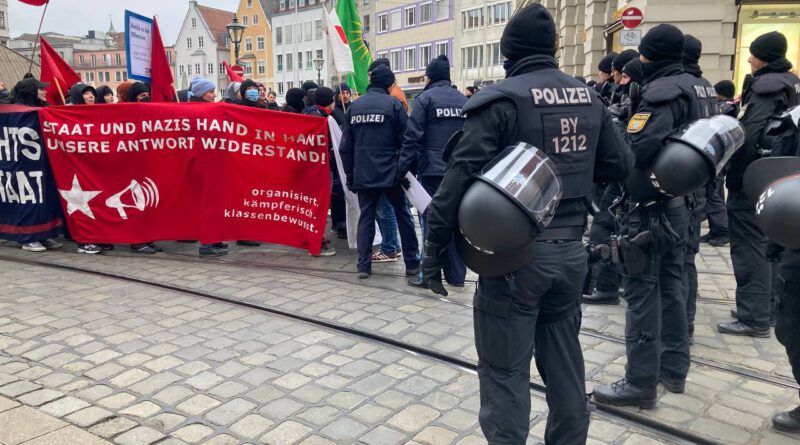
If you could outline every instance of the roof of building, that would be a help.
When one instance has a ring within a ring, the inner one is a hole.
[[[24,75],[27,73],[30,65],[30,59],[25,57],[11,49],[0,44],[0,81],[5,83],[10,90],[17,82],[22,80]],[[32,74],[39,79],[40,76],[40,68],[38,64],[33,63]]]
[[[226,26],[233,21],[234,12],[226,11],[219,9],[198,5],[197,8],[215,40],[219,49],[226,49],[224,36],[227,34]]]
[[[67,36],[62,34],[50,32],[41,33],[41,37],[44,37],[52,46],[56,46],[65,44],[68,45],[81,42],[81,37],[73,36]],[[33,42],[36,40],[36,34],[25,33],[14,39],[15,40],[23,40]]]

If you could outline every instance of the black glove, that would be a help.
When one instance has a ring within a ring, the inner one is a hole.
[[[784,247],[772,242],[768,242],[766,252],[766,259],[769,261],[767,262],[776,263],[780,261],[784,250]]]
[[[421,264],[421,268],[423,276],[423,280],[434,293],[444,296],[449,295],[442,283],[442,269],[449,265],[448,247],[439,245],[426,240],[424,249],[424,253]]]
[[[345,183],[346,187],[349,191],[354,192],[353,187],[353,181],[352,177],[347,176],[346,179]]]
[[[408,171],[402,168],[398,167],[396,173],[395,184],[399,185],[406,190],[410,189],[410,183],[406,176]]]

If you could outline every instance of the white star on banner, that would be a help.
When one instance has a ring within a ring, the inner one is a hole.
[[[89,217],[95,219],[92,211],[88,203],[92,199],[103,191],[83,191],[78,181],[77,175],[75,175],[72,184],[71,190],[63,190],[59,189],[59,192],[63,198],[67,203],[67,210],[69,215],[71,215],[76,211],[80,211]]]

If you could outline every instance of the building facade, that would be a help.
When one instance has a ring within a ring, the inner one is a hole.
[[[40,35],[45,39],[62,58],[69,63],[73,60],[73,51],[84,51],[101,50],[110,47],[109,39],[114,39],[101,31],[90,31],[85,37],[69,36],[53,32],[45,32]],[[35,34],[25,33],[9,41],[8,47],[16,51],[25,57],[29,58],[33,57],[35,45],[35,54],[34,58],[37,63],[41,63],[41,54],[38,41]]]
[[[455,67],[454,80],[461,90],[468,86],[484,87],[505,78],[503,66],[504,57],[500,54],[500,40],[505,26],[517,5],[515,1],[498,1],[460,0],[456,12]]]
[[[263,84],[269,89],[275,90],[273,54],[272,48],[272,16],[273,10],[270,0],[240,0],[237,12],[238,21],[245,27],[240,45],[239,59],[235,63],[239,64],[244,68],[245,78],[252,79]],[[230,60],[234,63],[234,55],[233,48],[230,55]]]
[[[228,77],[222,61],[230,61],[230,44],[226,26],[232,22],[235,13],[201,5],[195,0],[190,0],[188,10],[179,33],[175,46],[175,62],[177,69],[176,88],[181,89],[188,88],[191,79],[196,76],[200,76],[212,81],[216,87],[219,98],[228,84]]]
[[[456,32],[456,4],[455,0],[419,0],[415,1],[375,1],[375,11],[369,19],[373,42],[371,47],[373,59],[380,58],[389,59],[392,71],[395,73],[397,85],[401,87],[410,99],[422,92],[425,85],[425,69],[428,63],[439,55],[447,55],[452,67],[454,63],[454,44]]]
[[[285,93],[289,88],[299,87],[306,81],[313,81],[327,85],[331,84],[330,76],[334,71],[330,65],[328,46],[322,27],[323,9],[330,10],[332,2],[313,0],[272,0],[273,12],[272,27],[272,43],[274,55],[274,70],[275,88],[279,101],[283,102]],[[324,61],[318,73],[314,60]]]
[[[0,0],[0,45],[8,46],[10,39],[10,30],[8,20],[8,0]]]

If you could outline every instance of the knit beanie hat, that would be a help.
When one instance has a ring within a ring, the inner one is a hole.
[[[345,91],[350,93],[352,92],[350,87],[349,86],[346,82],[341,82],[334,91],[336,96],[338,96],[341,92],[345,92]]]
[[[514,14],[507,24],[503,32],[500,44],[500,51],[508,60],[514,62],[531,55],[540,55],[555,56],[556,48],[556,34],[555,25],[552,17],[545,7],[539,4],[531,4]]]
[[[390,70],[388,66],[384,65],[378,65],[372,72],[370,79],[370,86],[374,87],[378,87],[387,90],[395,83],[395,77],[394,73]]]
[[[391,69],[391,65],[389,59],[385,58],[381,58],[374,60],[370,65],[367,72],[372,72],[377,67],[381,65],[384,65]]]
[[[732,99],[735,95],[735,87],[732,81],[728,80],[722,80],[714,85],[714,88],[717,94],[726,98]]]
[[[432,60],[426,67],[426,75],[431,83],[441,80],[450,80],[450,62],[446,55],[439,55],[436,59]]]
[[[319,106],[326,107],[330,105],[334,102],[334,91],[327,87],[321,87],[316,89],[314,96],[314,103]]]
[[[685,65],[691,65],[698,64],[702,51],[702,42],[698,39],[692,35],[686,34],[684,37],[684,46],[682,60]]]
[[[610,74],[611,73],[614,59],[619,55],[614,52],[612,52],[601,59],[598,65],[598,70],[602,72]]]
[[[318,86],[315,82],[311,81],[307,81],[302,84],[301,88],[307,93],[309,90],[318,88]]]
[[[750,45],[750,53],[757,58],[765,62],[770,63],[785,58],[788,46],[786,37],[782,34],[776,31],[772,31],[756,38]]]
[[[290,88],[286,93],[285,97],[287,105],[291,106],[297,113],[302,112],[304,107],[303,100],[305,93],[302,89],[298,88]]]
[[[145,93],[150,93],[147,87],[144,83],[140,82],[134,82],[130,87],[127,92],[126,101],[129,102],[137,102],[137,98],[140,94]]]
[[[191,91],[192,95],[196,97],[200,97],[212,90],[216,88],[213,82],[209,80],[204,78],[200,78],[193,82],[191,87]]]
[[[621,72],[629,77],[630,77],[632,81],[642,84],[644,77],[643,65],[639,58],[635,58],[626,63]]]
[[[631,49],[627,49],[622,52],[613,59],[612,66],[613,69],[619,72],[622,72],[624,66],[630,61],[634,59],[639,57],[639,53],[635,50]]]
[[[642,39],[638,49],[641,54],[651,62],[668,61],[680,62],[682,60],[684,43],[685,41],[683,33],[675,26],[668,24],[660,24],[648,31]]]

